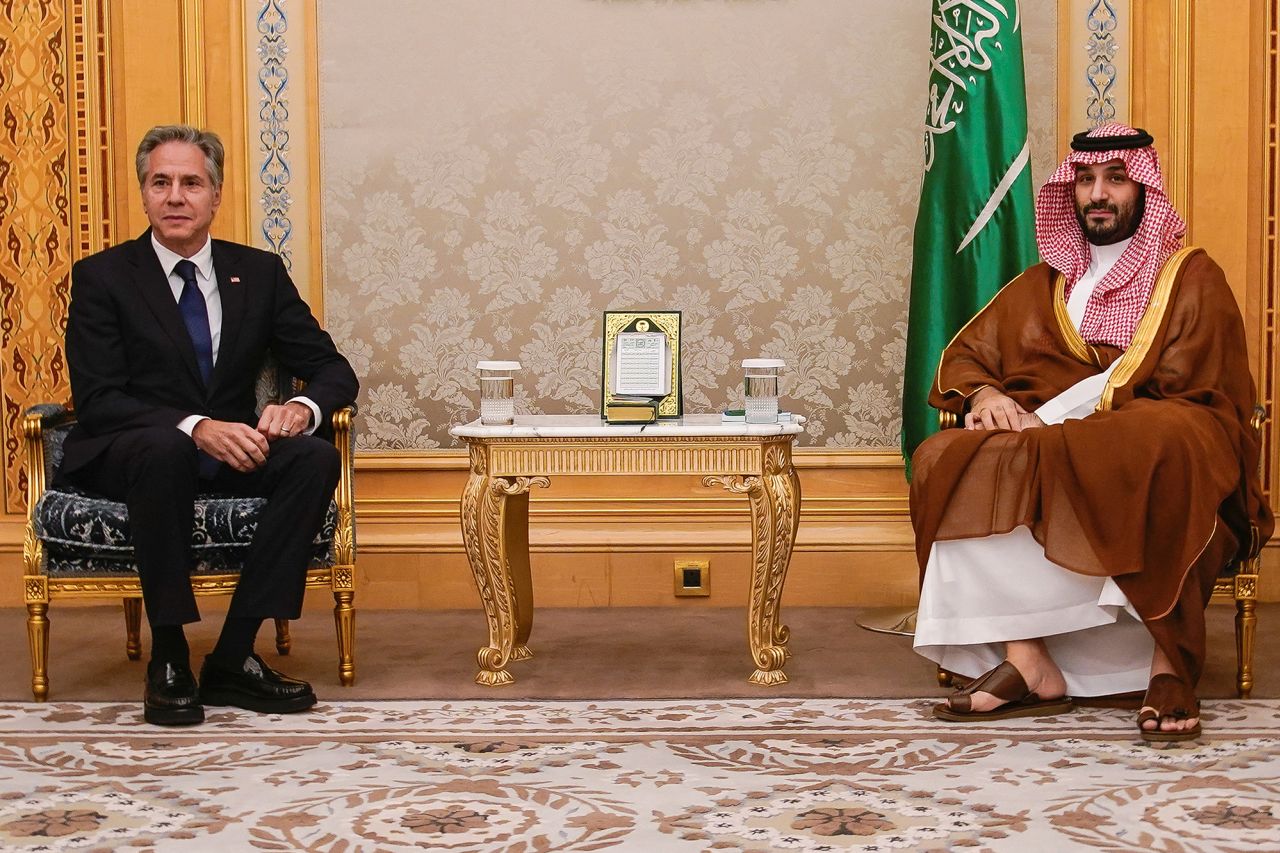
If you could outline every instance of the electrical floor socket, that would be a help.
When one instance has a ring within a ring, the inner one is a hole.
[[[710,595],[709,580],[709,560],[676,560],[674,566],[674,594],[678,597],[704,597]]]

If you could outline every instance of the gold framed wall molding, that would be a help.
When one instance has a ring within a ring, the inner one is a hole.
[[[206,99],[203,0],[180,0],[182,84],[182,122],[202,128],[207,122],[205,103]]]
[[[1257,359],[1259,385],[1267,417],[1263,425],[1263,445],[1264,457],[1263,486],[1270,496],[1272,506],[1280,515],[1280,451],[1277,447],[1277,416],[1277,401],[1280,397],[1280,370],[1276,367],[1280,357],[1280,325],[1277,314],[1280,303],[1280,0],[1267,0],[1265,7],[1263,55],[1265,59],[1263,86],[1265,97],[1263,137],[1260,146],[1265,153],[1265,175],[1259,186],[1265,187],[1260,266],[1261,286],[1256,290],[1257,300],[1251,300],[1256,316],[1252,324],[1261,330]]]

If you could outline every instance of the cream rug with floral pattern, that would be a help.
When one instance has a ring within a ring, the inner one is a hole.
[[[1255,851],[1280,849],[1280,701],[1206,703],[1204,741],[1159,751],[1140,744],[1131,732],[1131,711],[1083,709],[1064,717],[945,728],[930,719],[926,700],[771,700],[696,701],[330,703],[302,715],[271,717],[213,708],[205,725],[185,730],[144,726],[138,704],[65,703],[0,705],[0,849],[8,851],[123,850],[190,851],[536,851],[854,851],[981,849],[999,851]]]

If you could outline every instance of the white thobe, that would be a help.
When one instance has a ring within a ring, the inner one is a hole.
[[[1020,527],[1009,533],[975,539],[935,541],[927,564],[922,587],[914,643],[917,652],[948,670],[970,678],[981,674],[1005,659],[1004,644],[1008,640],[1044,638],[1049,652],[1063,672],[1069,695],[1088,696],[1142,690],[1147,684],[1155,642],[1113,579],[1077,574],[1049,561],[1027,527]],[[1048,425],[1093,413],[1111,369],[1071,386],[1035,412]],[[1090,294],[1128,245],[1128,240],[1111,246],[1091,246],[1091,264],[1068,298],[1068,314],[1078,329]]]

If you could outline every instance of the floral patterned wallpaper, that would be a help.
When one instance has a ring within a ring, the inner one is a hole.
[[[683,311],[685,410],[714,411],[741,402],[741,358],[763,355],[786,359],[783,407],[807,415],[809,446],[871,448],[897,445],[913,221],[922,168],[922,123],[928,71],[929,0],[536,0],[374,0],[359,4],[329,1],[319,7],[326,323],[362,378],[360,444],[365,450],[450,447],[449,425],[477,418],[479,358],[518,358],[517,407],[521,412],[595,412],[599,405],[601,314],[604,309],[663,308]],[[1055,1],[1022,0],[1034,171],[1039,180],[1055,165],[1054,95]]]

